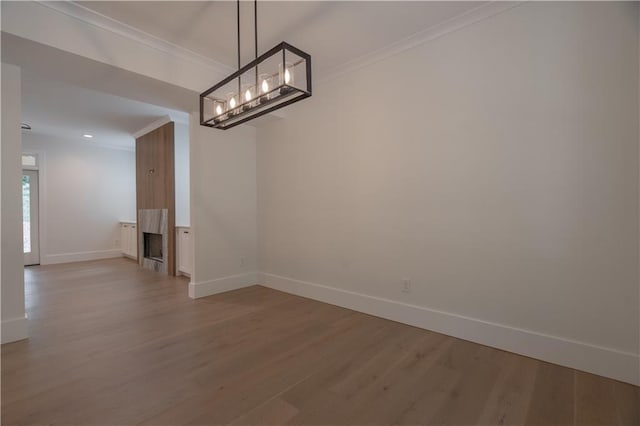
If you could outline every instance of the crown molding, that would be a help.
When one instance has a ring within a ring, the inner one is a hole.
[[[175,57],[210,69],[215,72],[223,75],[233,72],[234,68],[175,44],[167,41],[109,17],[94,11],[73,1],[51,2],[52,1],[34,0],[40,5],[73,18],[126,38],[132,41]]]
[[[420,31],[412,35],[377,50],[354,59],[333,69],[326,75],[318,80],[318,84],[323,84],[341,76],[371,65],[403,52],[439,38],[447,34],[457,31],[526,3],[528,0],[505,1],[497,0],[492,0],[473,9],[464,12],[445,21]]]
[[[324,76],[316,80],[316,84],[323,84],[341,76],[371,65],[388,58],[479,22],[509,10],[529,1],[521,0],[510,1],[492,0],[463,13],[377,50],[354,59],[334,68]],[[175,57],[207,68],[221,75],[228,74],[236,70],[234,68],[145,32],[134,27],[94,11],[73,1],[55,2],[40,0],[35,0],[35,2],[50,9],[81,21],[126,38],[132,41]]]

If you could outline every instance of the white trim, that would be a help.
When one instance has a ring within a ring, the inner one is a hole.
[[[370,65],[412,48],[491,17],[523,4],[527,0],[505,1],[498,1],[494,0],[467,11],[391,44],[335,67],[316,82],[321,84],[345,74]],[[57,12],[118,35],[163,53],[210,69],[220,74],[226,75],[234,72],[235,68],[138,29],[132,26],[95,11],[72,1],[62,2],[55,2],[36,0],[37,3]]]
[[[638,288],[640,289],[640,255],[638,261]],[[640,69],[640,30],[638,33],[638,39],[639,67]],[[638,140],[640,146],[640,112],[639,110],[638,130],[639,142]],[[640,6],[637,9],[637,22],[640,22]],[[640,308],[638,311],[637,324],[640,324]],[[640,342],[640,327],[638,327],[638,342]],[[640,84],[638,86],[638,99],[640,99]],[[640,306],[640,291],[638,293],[638,306]],[[638,77],[639,83],[640,83],[640,74]],[[638,183],[640,184],[640,179],[638,179]],[[640,160],[640,151],[639,156],[638,160]],[[640,207],[640,201],[638,206],[636,207]],[[638,238],[640,238],[640,234],[638,234]],[[640,220],[640,214],[638,218]]]
[[[248,273],[238,274],[198,283],[190,282],[189,285],[189,297],[194,298],[199,298],[242,288],[255,285],[257,284],[258,272],[250,272]]]
[[[154,121],[137,131],[132,134],[133,138],[136,139],[172,121],[171,117],[168,115],[166,115]]]
[[[122,250],[119,248],[113,249],[96,251],[76,252],[72,253],[52,254],[45,255],[41,260],[41,265],[45,265],[76,262],[123,257]]]
[[[0,340],[2,344],[8,343],[28,338],[27,316],[26,313],[23,317],[19,317],[5,320],[1,322],[1,338]]]
[[[140,30],[134,27],[109,17],[72,1],[60,2],[55,2],[36,0],[38,4],[49,8],[55,11],[110,32],[129,39],[148,47],[178,58],[184,60],[209,68],[218,73],[227,74],[232,73],[235,69],[222,63],[170,42]]]
[[[526,2],[526,0],[510,1],[498,1],[494,0],[462,13],[447,20],[428,28],[422,30],[410,36],[374,51],[354,59],[338,66],[331,70],[324,76],[316,81],[319,85],[343,75],[371,65],[378,62],[441,37],[445,35],[459,30],[476,23],[509,10]]]
[[[568,367],[608,377],[625,382],[640,385],[640,355],[514,327],[391,300],[362,294],[322,285],[293,279],[268,273],[260,273],[258,278],[261,285],[281,291],[320,301],[444,334]]]

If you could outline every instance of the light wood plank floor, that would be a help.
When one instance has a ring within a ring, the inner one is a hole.
[[[25,271],[30,339],[2,346],[2,424],[91,424],[110,425],[149,424],[352,424],[507,425],[524,424],[547,425],[640,425],[638,388],[611,380],[257,286],[197,300],[187,298],[187,281],[142,270],[131,260],[113,260],[29,268]]]

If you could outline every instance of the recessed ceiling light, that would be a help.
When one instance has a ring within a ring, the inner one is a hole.
[[[93,135],[89,134],[83,134],[83,137],[89,139],[93,138]]]

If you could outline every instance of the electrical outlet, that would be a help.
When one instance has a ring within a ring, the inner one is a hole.
[[[114,243],[114,244],[116,248],[120,246],[120,240],[116,239]]]
[[[404,293],[410,293],[411,291],[411,281],[408,279],[404,278],[403,280],[402,278],[402,284],[401,291]]]
[[[244,267],[246,263],[246,261],[245,257],[241,257],[240,260],[240,267]]]

